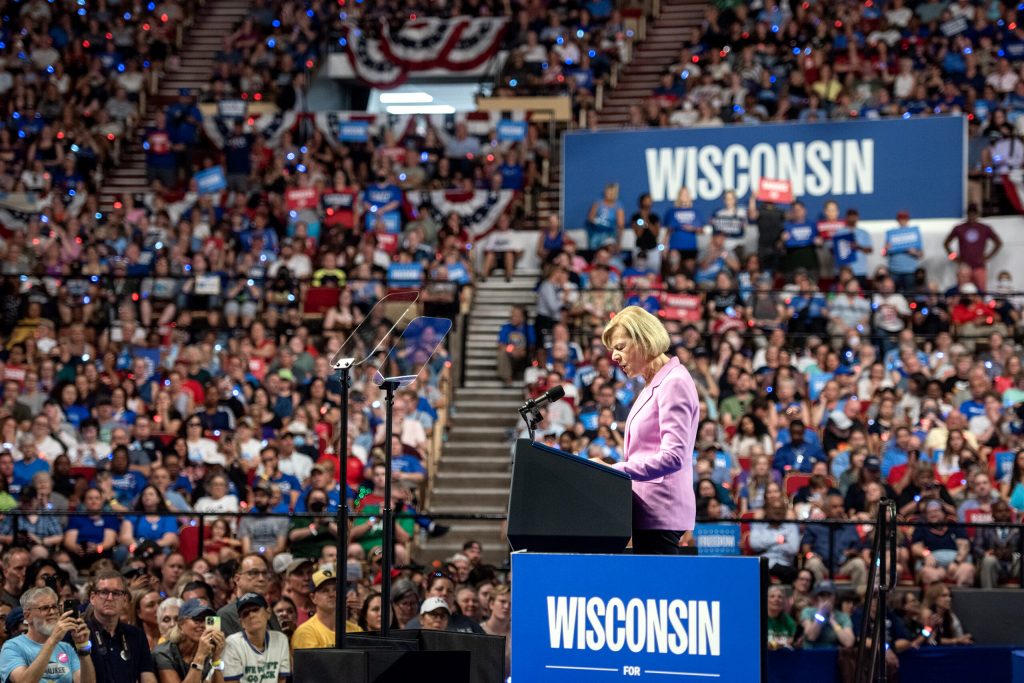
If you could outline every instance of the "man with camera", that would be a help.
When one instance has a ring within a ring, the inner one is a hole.
[[[5,642],[0,653],[0,680],[18,683],[96,683],[96,673],[91,658],[87,656],[92,646],[89,639],[89,629],[73,610],[63,609],[60,605],[57,594],[51,588],[31,588],[22,595],[21,603],[28,632]],[[63,641],[68,632],[72,634],[74,645]]]
[[[90,633],[91,659],[98,677],[104,683],[157,683],[156,669],[144,630],[121,621],[125,606],[130,597],[126,579],[113,569],[98,572],[89,589],[90,614],[86,620]]]

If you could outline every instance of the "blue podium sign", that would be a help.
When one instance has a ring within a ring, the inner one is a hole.
[[[513,577],[512,668],[515,679],[539,683],[555,683],[627,680],[664,681],[699,678],[752,682],[764,680],[764,590],[766,573],[759,558],[607,555],[512,554]]]

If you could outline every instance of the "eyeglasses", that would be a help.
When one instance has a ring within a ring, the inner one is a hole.
[[[197,422],[192,422],[187,424],[188,427],[201,427],[203,423]]]
[[[59,606],[55,603],[53,604],[43,605],[39,605],[29,608],[33,611],[41,612],[45,614],[54,613],[59,613]]]
[[[270,576],[270,572],[263,570],[247,570],[249,571],[239,572],[240,575],[244,575],[253,578],[258,578]]]
[[[98,589],[91,594],[103,597],[101,598],[114,599],[124,597],[128,595],[127,591],[120,590]]]

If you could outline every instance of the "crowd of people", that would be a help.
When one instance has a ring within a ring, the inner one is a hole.
[[[363,574],[364,564],[348,559],[344,576],[339,573],[337,545],[325,543],[316,558],[248,551],[225,561],[205,555],[188,563],[182,553],[141,548],[120,567],[106,559],[95,562],[87,582],[81,583],[71,567],[23,547],[9,547],[3,554],[3,582],[0,591],[0,670],[4,678],[19,683],[45,667],[48,680],[71,683],[162,681],[180,683],[190,680],[232,681],[255,675],[273,681],[289,680],[294,650],[335,645],[337,590],[345,591],[346,631],[379,631],[383,619],[390,619],[392,628],[417,628],[508,636],[510,620],[510,589],[502,574],[480,562],[481,545],[472,540],[446,563],[427,573],[423,567],[404,566],[397,573],[389,596],[383,600],[372,573]]]
[[[5,5],[4,25],[0,35],[0,94],[4,95],[0,113],[0,192],[33,192],[49,200],[51,214],[62,221],[81,218],[84,228],[94,227],[95,206],[82,206],[87,193],[94,194],[118,158],[128,139],[134,139],[146,100],[160,77],[171,65],[179,48],[180,32],[194,14],[194,3],[167,0],[130,7],[93,9],[72,1],[52,3],[35,1]]]
[[[538,437],[551,446],[608,463],[621,461],[629,407],[641,388],[612,363],[600,337],[605,325],[624,305],[639,305],[660,316],[670,335],[671,350],[696,381],[701,416],[693,458],[698,525],[688,543],[702,553],[762,555],[768,559],[773,586],[769,594],[769,642],[772,647],[852,646],[869,581],[875,522],[882,499],[894,499],[900,521],[897,571],[903,588],[894,606],[893,653],[928,644],[970,644],[949,604],[950,586],[993,588],[1020,581],[1020,529],[1015,524],[1024,507],[1024,375],[1021,364],[1021,305],[1008,272],[992,273],[987,263],[1003,243],[972,206],[964,223],[952,225],[944,243],[957,272],[953,287],[943,288],[921,266],[920,234],[911,249],[894,248],[895,237],[916,229],[903,211],[881,237],[859,227],[857,210],[829,201],[822,216],[810,220],[799,200],[789,207],[728,196],[712,216],[699,216],[685,190],[663,219],[652,212],[646,195],[628,220],[612,185],[594,205],[589,245],[577,245],[555,221],[537,239],[537,256],[544,262],[532,321],[525,307],[513,308],[497,339],[498,375],[511,387],[524,381],[528,398],[561,385],[566,399],[545,407]],[[866,254],[884,253],[884,263],[869,272]],[[839,240],[850,245],[851,259],[839,261]],[[625,233],[633,232],[635,247],[622,248]]]

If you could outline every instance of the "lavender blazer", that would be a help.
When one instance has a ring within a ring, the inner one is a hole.
[[[695,497],[693,487],[693,452],[699,421],[699,407],[697,390],[691,375],[677,358],[672,358],[654,377],[649,385],[643,389],[633,404],[625,425],[624,460],[612,466],[630,475],[633,481],[633,528],[638,529],[692,531],[695,523]]]

